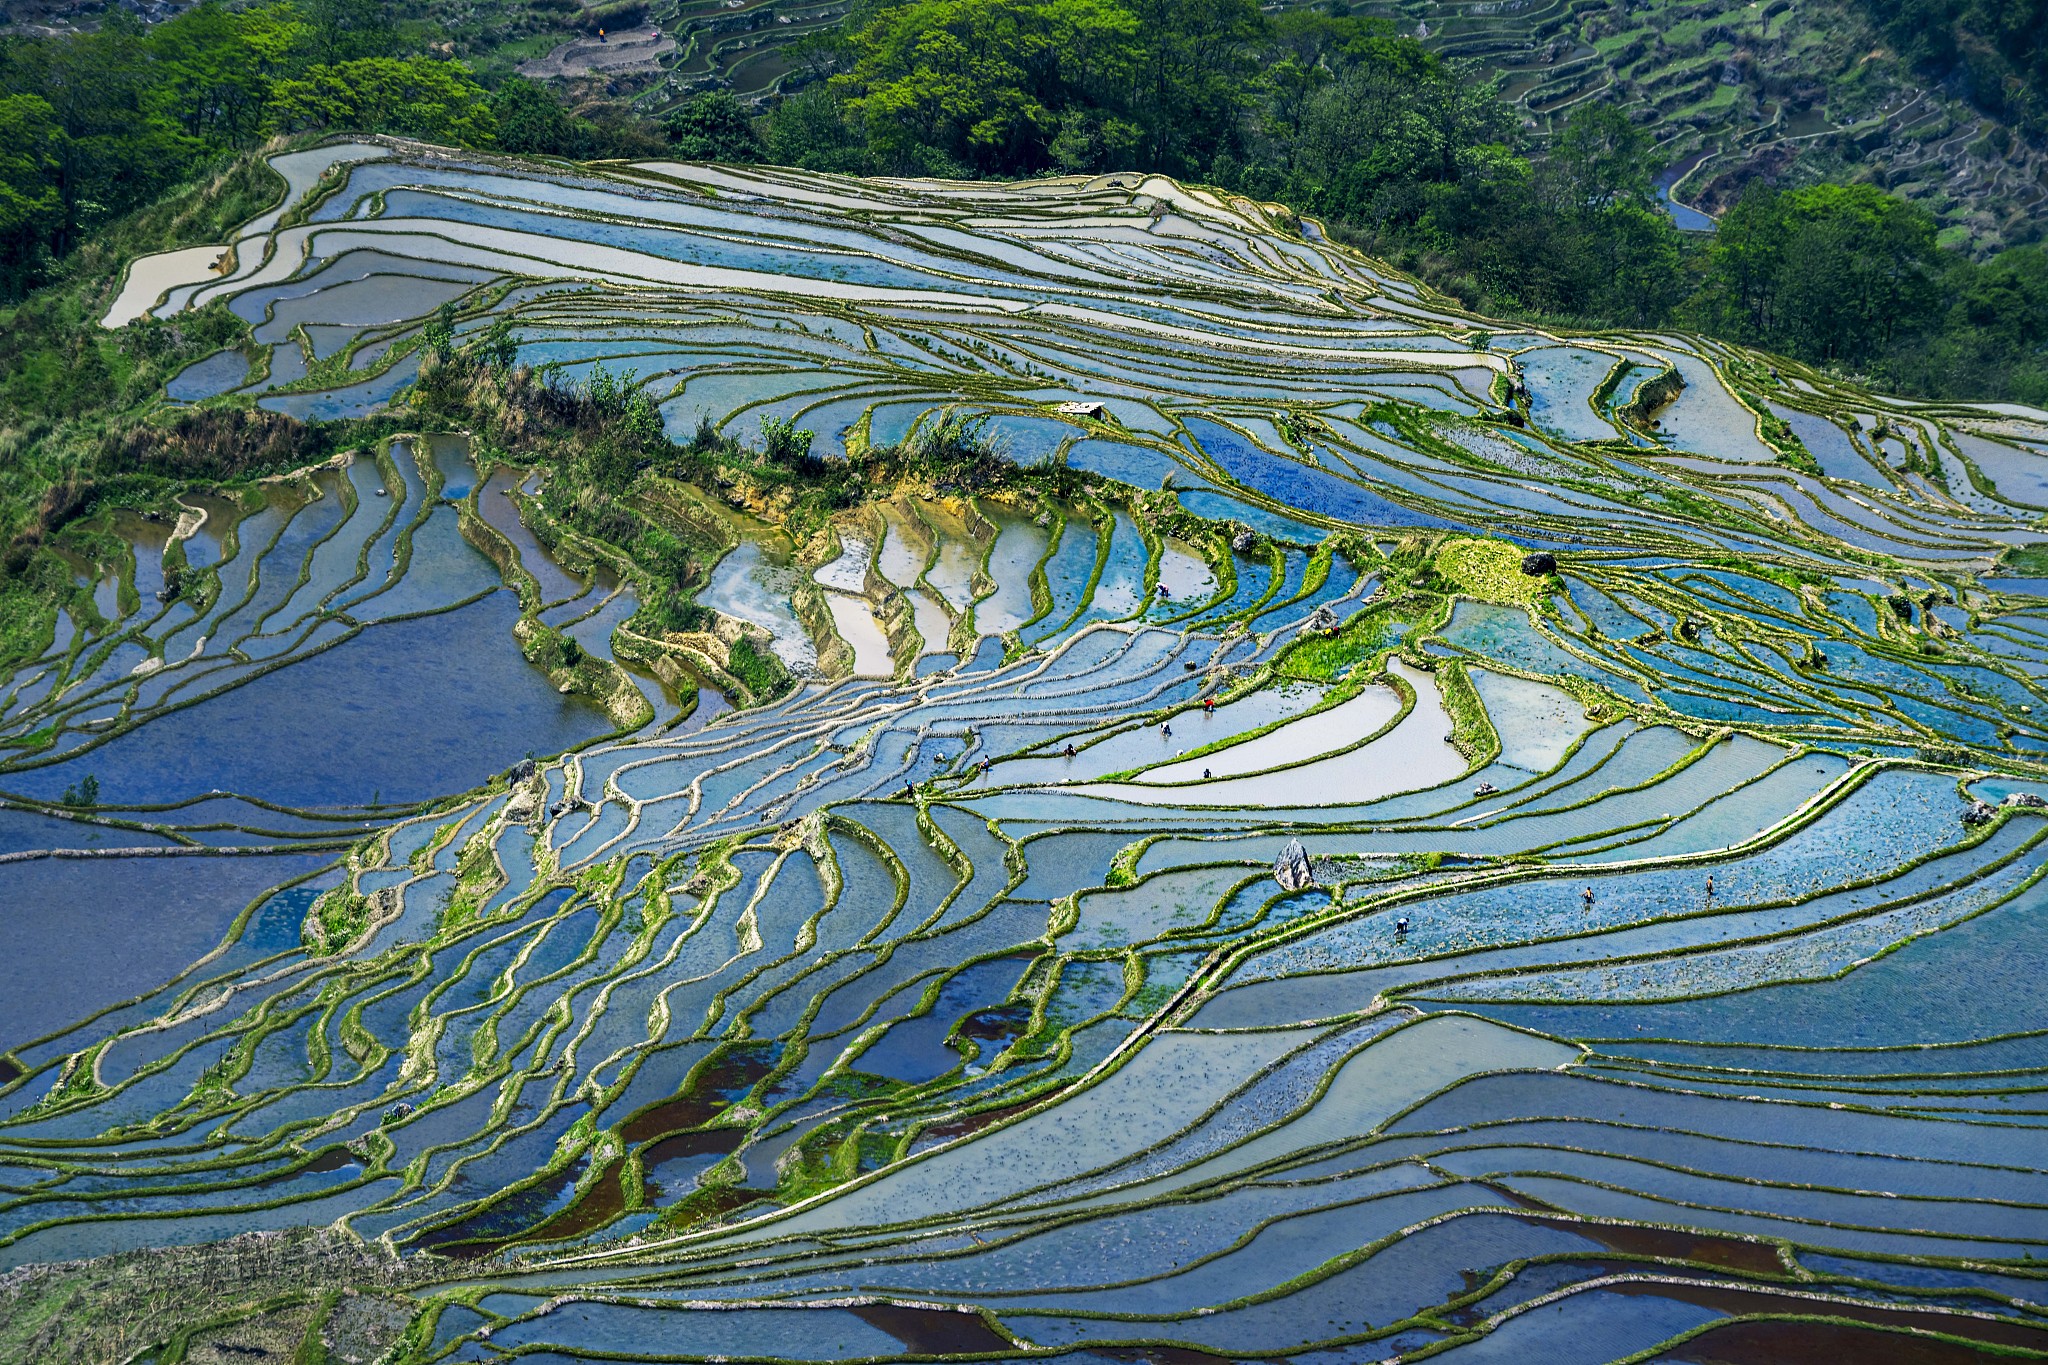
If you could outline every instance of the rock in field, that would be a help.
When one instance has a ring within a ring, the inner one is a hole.
[[[1289,841],[1276,858],[1274,870],[1275,879],[1283,888],[1292,891],[1316,885],[1309,859],[1299,840]]]

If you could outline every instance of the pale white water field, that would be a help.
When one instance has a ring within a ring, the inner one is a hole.
[[[1355,746],[1390,722],[1401,711],[1401,697],[1389,686],[1366,686],[1354,696],[1245,741],[1199,757],[1148,769],[1133,780],[1156,785],[1201,780],[1205,769],[1216,778],[1228,778],[1273,769],[1296,766],[1326,754]],[[1188,727],[1190,738],[1202,743],[1203,730],[1196,727],[1191,716]]]
[[[843,593],[861,593],[864,589],[872,549],[867,541],[848,534],[841,534],[842,553],[816,570],[812,576],[819,584]]]
[[[942,652],[947,649],[953,622],[944,609],[925,589],[913,589],[907,595],[912,607],[914,625],[923,643],[924,652]]]
[[[882,576],[896,586],[906,588],[914,584],[923,573],[931,555],[932,541],[928,531],[900,508],[886,503],[882,509],[886,531],[877,563]]]
[[[925,572],[923,582],[940,596],[955,613],[963,613],[974,604],[976,596],[975,579],[986,546],[970,536],[966,528],[956,519],[933,511],[930,516],[941,535],[937,557]]]
[[[1158,585],[1165,590],[1164,596],[1175,604],[1193,604],[1203,600],[1215,592],[1217,585],[1216,575],[1205,559],[1183,543],[1169,539],[1163,547],[1158,572]]]
[[[841,592],[829,591],[824,595],[837,632],[854,651],[852,674],[857,677],[888,677],[895,672],[886,636],[865,601]]]
[[[286,183],[278,206],[244,226],[233,245],[192,247],[143,257],[132,263],[124,287],[100,324],[112,330],[150,314],[160,301],[168,303],[173,311],[188,304],[197,288],[217,279],[234,280],[249,276],[263,264],[263,240],[286,210],[311,189],[330,168],[388,156],[389,149],[371,144],[340,144],[274,157],[271,163]],[[224,274],[215,269],[216,263],[232,259],[232,270]]]
[[[1305,717],[1241,747],[1265,746],[1248,760],[1263,768],[1288,763],[1274,771],[1202,781],[1198,764],[1215,768],[1202,759],[1189,759],[1175,768],[1194,768],[1194,782],[1165,788],[1156,772],[1137,782],[1079,785],[1076,792],[1144,804],[1172,804],[1269,806],[1352,804],[1437,785],[1464,773],[1468,764],[1449,744],[1452,723],[1431,675],[1396,661],[1389,669],[1415,689],[1415,703],[1408,715],[1381,736],[1347,752],[1301,761],[1299,751],[1326,752],[1316,716]],[[1381,725],[1398,713],[1400,704],[1390,689],[1374,689],[1354,698],[1353,728],[1376,714]],[[1302,732],[1283,741],[1276,737],[1299,728]],[[1354,736],[1354,740],[1379,728],[1375,724]],[[1290,763],[1286,751],[1298,755]]]
[[[1318,705],[1327,693],[1322,687],[1306,684],[1265,688],[1207,711],[1193,706],[1154,724],[1125,725],[1106,735],[1077,737],[1075,757],[1067,758],[1062,751],[1042,757],[1028,757],[1005,762],[1000,777],[1007,783],[1057,782],[1100,778],[1114,772],[1143,767],[1180,750],[1212,743],[1280,721]],[[1228,748],[1213,756],[1219,760],[1237,750]],[[1141,780],[1156,780],[1156,767]],[[1171,726],[1173,733],[1165,734],[1161,726]]]
[[[1501,761],[1534,771],[1542,771],[1554,766],[1591,726],[1582,703],[1563,690],[1551,685],[1477,668],[1468,675],[1503,737]]]
[[[701,598],[716,610],[766,630],[771,638],[771,649],[790,666],[802,670],[816,667],[816,647],[789,602],[797,571],[788,564],[785,556],[767,553],[757,540],[745,540],[720,560]]]
[[[142,257],[132,263],[122,289],[102,321],[104,328],[118,328],[147,315],[166,294],[177,286],[195,284],[212,277],[216,266],[232,248],[224,246],[198,246]]]

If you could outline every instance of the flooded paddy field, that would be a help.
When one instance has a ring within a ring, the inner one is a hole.
[[[505,320],[523,361],[572,385],[627,370],[677,435],[798,420],[832,461],[968,420],[1024,469],[993,488],[908,478],[795,533],[729,488],[641,490],[690,534],[701,629],[666,630],[641,605],[656,588],[563,530],[549,479],[456,435],[395,435],[328,467],[97,523],[45,648],[0,683],[0,939],[24,980],[0,1002],[0,1266],[12,1268],[314,1226],[393,1270],[368,1288],[386,1360],[1389,1359],[1951,1359],[2048,1353],[2048,1015],[2044,1015],[2048,612],[2029,573],[1997,571],[2009,548],[2036,542],[2048,417],[1921,406],[1875,430],[1870,394],[1683,337],[1508,335],[1253,204],[1136,176],[961,187],[662,163],[593,170],[448,160],[396,142],[346,146],[311,212],[248,225],[235,272],[177,283],[183,257],[144,270],[164,311],[215,298],[299,329],[348,326],[346,380],[236,353],[183,392],[269,375],[265,402],[372,383],[447,297],[468,330]],[[410,270],[436,290],[301,287]],[[281,157],[296,194],[323,168]]]

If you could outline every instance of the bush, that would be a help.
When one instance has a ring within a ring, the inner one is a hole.
[[[338,448],[333,426],[303,423],[291,417],[265,410],[222,407],[182,412],[166,423],[142,425],[105,437],[97,454],[100,474],[146,473],[186,480],[223,481],[270,470],[318,462],[332,456]]]
[[[851,121],[842,101],[826,86],[811,86],[783,100],[767,117],[767,152],[774,163],[822,171],[858,174],[869,168],[867,150],[861,129]]]
[[[749,635],[741,635],[729,648],[726,669],[757,697],[770,696],[780,691],[787,681],[788,676],[780,661],[770,654],[761,653]]]
[[[810,430],[797,428],[789,418],[767,417],[762,420],[763,456],[769,463],[814,474],[823,463],[811,451],[815,433]]]
[[[715,614],[694,601],[690,595],[680,588],[670,587],[657,596],[643,603],[630,624],[632,628],[643,633],[657,634],[708,630],[715,622]]]
[[[948,410],[939,419],[920,427],[897,453],[908,471],[931,480],[943,487],[957,487],[972,493],[1005,483],[1013,466],[986,435],[986,418]]]
[[[584,656],[581,647],[573,638],[552,629],[538,628],[529,636],[524,649],[525,658],[550,673],[563,669],[572,669],[582,662]]]
[[[496,144],[507,152],[570,157],[582,155],[589,140],[587,130],[579,125],[546,87],[517,75],[506,80],[491,97],[490,104],[496,125]]]
[[[462,64],[422,58],[375,57],[311,68],[300,79],[280,80],[272,87],[264,121],[271,130],[288,132],[332,128],[396,133],[420,139],[489,146],[495,142],[496,119],[483,89]]]
[[[765,150],[746,111],[735,97],[725,92],[705,92],[694,97],[664,121],[663,127],[675,155],[690,160],[751,164],[762,160]]]

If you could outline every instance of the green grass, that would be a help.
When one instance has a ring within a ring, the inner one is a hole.
[[[1275,664],[1279,677],[1324,682],[1336,681],[1397,645],[1406,633],[1397,628],[1402,625],[1417,626],[1437,621],[1441,615],[1442,599],[1429,595],[1416,594],[1387,604],[1351,620],[1332,635],[1310,636],[1299,640]]]
[[[1999,567],[2016,575],[2048,577],[2048,542],[2011,547],[1999,560]]]
[[[786,671],[774,656],[762,652],[749,636],[743,635],[730,646],[726,667],[728,671],[756,697],[767,697],[778,693],[789,679]]]
[[[370,906],[367,898],[349,888],[338,888],[322,895],[304,929],[304,943],[316,952],[335,952],[354,940],[369,923]]]
[[[1462,538],[1449,541],[1438,550],[1435,560],[1436,571],[1463,593],[1491,603],[1506,605],[1530,605],[1548,595],[1554,589],[1550,576],[1525,574],[1521,567],[1524,552],[1518,547],[1503,541]]]
[[[40,655],[54,641],[56,606],[50,595],[28,584],[17,582],[9,584],[0,594],[0,669],[11,669]]]

